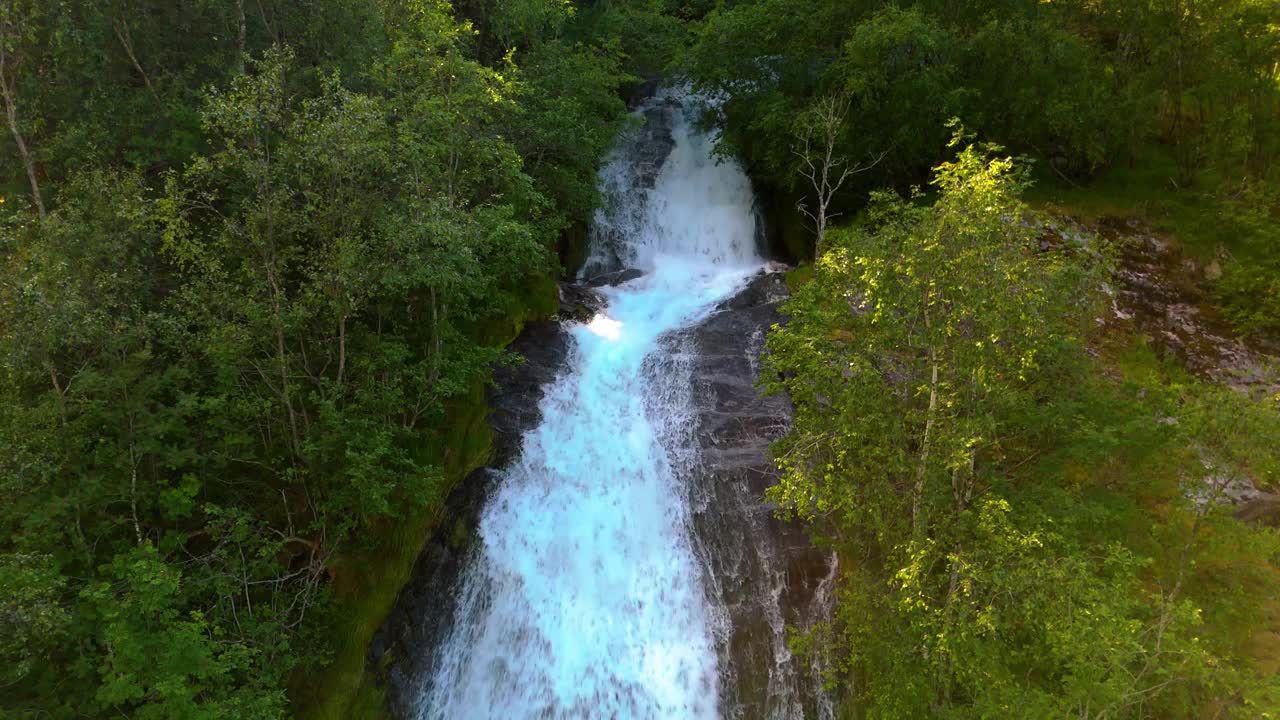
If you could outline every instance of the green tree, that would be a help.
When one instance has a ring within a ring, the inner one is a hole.
[[[1080,490],[1059,474],[1097,443],[1102,457],[1127,443],[1148,448],[1193,444],[1234,468],[1250,453],[1184,409],[1185,423],[1161,436],[1150,419],[1138,420],[1133,438],[1112,402],[1063,390],[1090,382],[1080,340],[1089,313],[1066,310],[1093,294],[1100,266],[1077,251],[1040,249],[1031,217],[1019,198],[1026,177],[1012,161],[970,144],[934,172],[935,204],[877,193],[862,225],[834,233],[813,277],[786,306],[790,322],[770,333],[769,389],[789,392],[795,406],[794,426],[774,449],[783,474],[768,496],[786,512],[803,518],[840,553],[842,577],[835,620],[816,635],[834,657],[834,673],[866,717],[1135,717],[1189,713],[1202,702],[1227,702],[1244,714],[1254,706],[1226,700],[1237,688],[1266,686],[1235,647],[1204,627],[1205,596],[1196,594],[1183,562],[1189,553],[1205,552],[1208,505],[1196,510],[1182,497],[1158,541],[1134,543],[1127,529],[1146,521],[1128,491],[1096,484]],[[1085,402],[1104,402],[1095,430]]]
[[[348,637],[331,590],[344,563],[398,522],[416,526],[444,501],[447,408],[482,385],[511,325],[547,304],[530,289],[549,286],[556,235],[594,209],[593,173],[622,116],[620,54],[588,38],[560,44],[561,27],[530,25],[528,68],[503,55],[493,66],[478,62],[474,31],[444,2],[366,3],[330,0],[300,8],[284,3],[68,2],[45,8],[23,29],[19,77],[27,132],[40,146],[46,217],[9,202],[0,214],[0,423],[7,451],[0,460],[0,486],[9,501],[0,513],[0,624],[5,628],[2,702],[15,717],[272,717],[285,713],[284,680],[298,666],[314,675]],[[583,83],[556,74],[583,73]]]
[[[38,179],[35,156],[25,139],[20,112],[20,89],[18,84],[19,70],[25,55],[30,53],[36,30],[36,13],[33,5],[22,3],[7,3],[0,10],[0,98],[3,102],[7,124],[30,185],[32,200],[40,216],[44,216],[46,211]]]

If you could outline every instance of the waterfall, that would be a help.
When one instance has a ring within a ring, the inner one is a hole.
[[[677,96],[668,92],[651,101],[644,113],[670,126],[670,142],[661,159],[645,151],[645,127],[623,142],[600,174],[610,207],[597,218],[593,252],[587,272],[634,267],[645,274],[618,286],[602,288],[608,309],[572,330],[573,346],[568,367],[544,392],[540,424],[524,436],[522,454],[504,473],[480,516],[480,538],[466,563],[452,623],[439,646],[419,706],[419,718],[715,718],[723,715],[717,641],[702,562],[695,553],[688,498],[691,410],[688,367],[661,339],[704,320],[721,300],[733,296],[764,265],[755,248],[756,224],[749,181],[738,163],[713,158],[714,137],[693,128]]]

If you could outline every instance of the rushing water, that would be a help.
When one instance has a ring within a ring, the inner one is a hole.
[[[720,670],[703,572],[693,550],[686,487],[691,417],[688,371],[658,338],[705,319],[717,302],[735,293],[763,264],[755,249],[756,228],[749,182],[738,164],[712,159],[713,138],[695,130],[670,98],[654,100],[670,117],[675,144],[660,165],[623,146],[600,174],[613,206],[598,218],[594,265],[610,260],[645,272],[641,278],[603,290],[609,307],[592,321],[573,329],[574,347],[568,369],[544,393],[541,424],[524,437],[521,457],[506,472],[480,518],[480,541],[468,562],[453,623],[437,652],[436,670],[419,705],[421,718],[719,718]]]

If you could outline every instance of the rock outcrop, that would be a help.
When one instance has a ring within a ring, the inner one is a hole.
[[[559,306],[558,318],[562,320],[571,320],[581,322],[588,322],[607,305],[607,300],[591,287],[575,284],[560,282],[558,286]]]
[[[1147,336],[1158,351],[1175,356],[1191,373],[1207,381],[1222,384],[1247,393],[1264,396],[1280,393],[1280,348],[1238,337],[1213,306],[1208,289],[1218,263],[1214,261],[1204,264],[1180,252],[1174,244],[1135,221],[1111,218],[1088,224],[1068,217],[1053,217],[1046,222],[1040,246],[1045,249],[1057,245],[1086,247],[1095,235],[1117,251],[1116,287],[1112,288],[1112,306],[1109,314],[1100,321],[1119,330],[1139,332]]]
[[[696,415],[694,435],[699,461],[690,481],[696,546],[705,564],[705,586],[725,615],[716,619],[722,677],[722,706],[732,718],[816,717],[833,717],[832,708],[820,689],[821,679],[813,662],[792,657],[787,645],[787,627],[807,628],[827,615],[835,574],[834,558],[815,548],[800,525],[781,520],[764,500],[765,490],[777,481],[777,471],[768,454],[768,445],[787,431],[791,416],[790,400],[782,395],[763,396],[757,387],[765,338],[771,325],[780,322],[779,306],[788,293],[782,272],[764,272],[742,291],[722,304],[708,320],[672,340],[691,355],[693,405]]]
[[[613,197],[621,196],[627,192],[653,190],[664,164],[676,145],[673,130],[676,114],[679,110],[679,103],[672,100],[665,102],[655,102],[641,111],[643,123],[630,131],[620,144],[617,152],[635,160],[617,168],[619,173],[603,176],[605,195]],[[594,278],[625,270],[627,233],[641,224],[641,214],[645,211],[646,203],[629,203],[623,208],[617,208],[598,216],[591,230],[591,253],[579,272],[580,278]]]
[[[582,284],[592,288],[596,287],[618,285],[643,276],[643,272],[637,269],[632,268],[628,268],[610,272],[606,272],[587,279]]]

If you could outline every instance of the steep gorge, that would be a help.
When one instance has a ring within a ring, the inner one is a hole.
[[[386,684],[392,713],[403,717],[537,717],[830,717],[816,667],[790,655],[786,626],[806,627],[825,612],[835,568],[797,526],[779,521],[761,498],[774,473],[765,448],[788,427],[790,407],[784,397],[761,398],[755,386],[764,337],[787,290],[780,273],[760,257],[758,223],[750,184],[737,164],[712,158],[713,137],[695,130],[689,120],[691,99],[667,90],[636,111],[647,121],[622,141],[600,177],[611,203],[597,219],[583,282],[603,287],[562,286],[563,320],[531,325],[513,347],[526,362],[500,371],[492,398],[496,453],[489,467],[474,472],[451,497],[448,516],[457,520],[423,551],[412,579],[372,646],[369,661]]]

